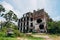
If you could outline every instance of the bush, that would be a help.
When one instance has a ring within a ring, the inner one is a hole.
[[[48,33],[52,33],[55,34],[60,33],[60,22],[48,22],[47,25],[48,23],[47,31]]]
[[[14,35],[16,36],[20,36],[20,32],[18,30],[14,30]]]
[[[17,40],[17,38],[5,37],[0,37],[0,40]]]
[[[4,32],[0,32],[0,37],[5,37],[6,36]]]

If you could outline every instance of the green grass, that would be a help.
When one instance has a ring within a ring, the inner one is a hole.
[[[6,36],[6,33],[4,32],[0,32],[0,40],[18,40],[17,37],[18,36],[10,37]],[[45,40],[43,38],[35,37],[34,37],[30,35],[28,36],[22,33],[20,33],[20,37],[25,38],[27,38],[29,40]],[[14,35],[15,35],[15,34],[14,33]]]
[[[0,37],[0,40],[17,40],[17,38],[5,37]]]
[[[30,37],[27,39],[32,40],[45,40],[43,38],[37,37]]]
[[[60,37],[60,34],[48,34],[49,37],[53,38]]]
[[[1,32],[0,30],[0,40],[17,40],[17,38],[13,37],[7,37],[5,32]]]
[[[29,40],[46,40],[44,38],[38,37],[34,37],[30,35],[33,35],[42,35],[40,36],[44,35],[48,35],[50,38],[55,38],[59,39],[56,37],[60,36],[60,34],[36,34],[32,33],[34,34],[28,35],[27,35],[23,33],[19,33],[20,34],[20,38],[25,38]],[[18,40],[17,38],[18,36],[9,37],[5,35],[7,34],[4,32],[0,32],[0,40]],[[16,35],[15,33],[14,35]],[[18,34],[18,33],[17,33],[17,34]]]
[[[0,37],[0,40],[18,40],[18,39],[14,37],[15,38],[9,37]],[[31,40],[45,40],[43,38],[33,37],[25,37],[26,39]],[[23,36],[22,38],[24,38]]]

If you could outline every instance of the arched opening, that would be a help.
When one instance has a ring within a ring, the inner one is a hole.
[[[39,27],[40,29],[44,29],[44,25],[42,24],[40,24]]]
[[[37,19],[37,23],[41,23],[43,21],[41,19]]]

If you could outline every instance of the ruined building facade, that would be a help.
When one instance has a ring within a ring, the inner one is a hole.
[[[23,15],[23,17],[19,19],[18,24],[18,25],[20,32],[26,33],[33,32],[47,32],[47,28],[46,23],[47,19],[46,12],[45,13],[44,9],[43,9],[36,11],[35,9],[32,14],[32,12],[27,12],[27,13]]]

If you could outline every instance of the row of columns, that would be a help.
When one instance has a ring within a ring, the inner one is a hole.
[[[23,18],[21,18],[19,23],[20,25],[19,24],[19,29],[20,31],[25,33],[30,32],[30,26],[31,28],[30,24],[31,25],[30,21],[31,23],[31,18],[26,15],[27,16],[23,16]],[[33,22],[33,19],[32,20]]]

